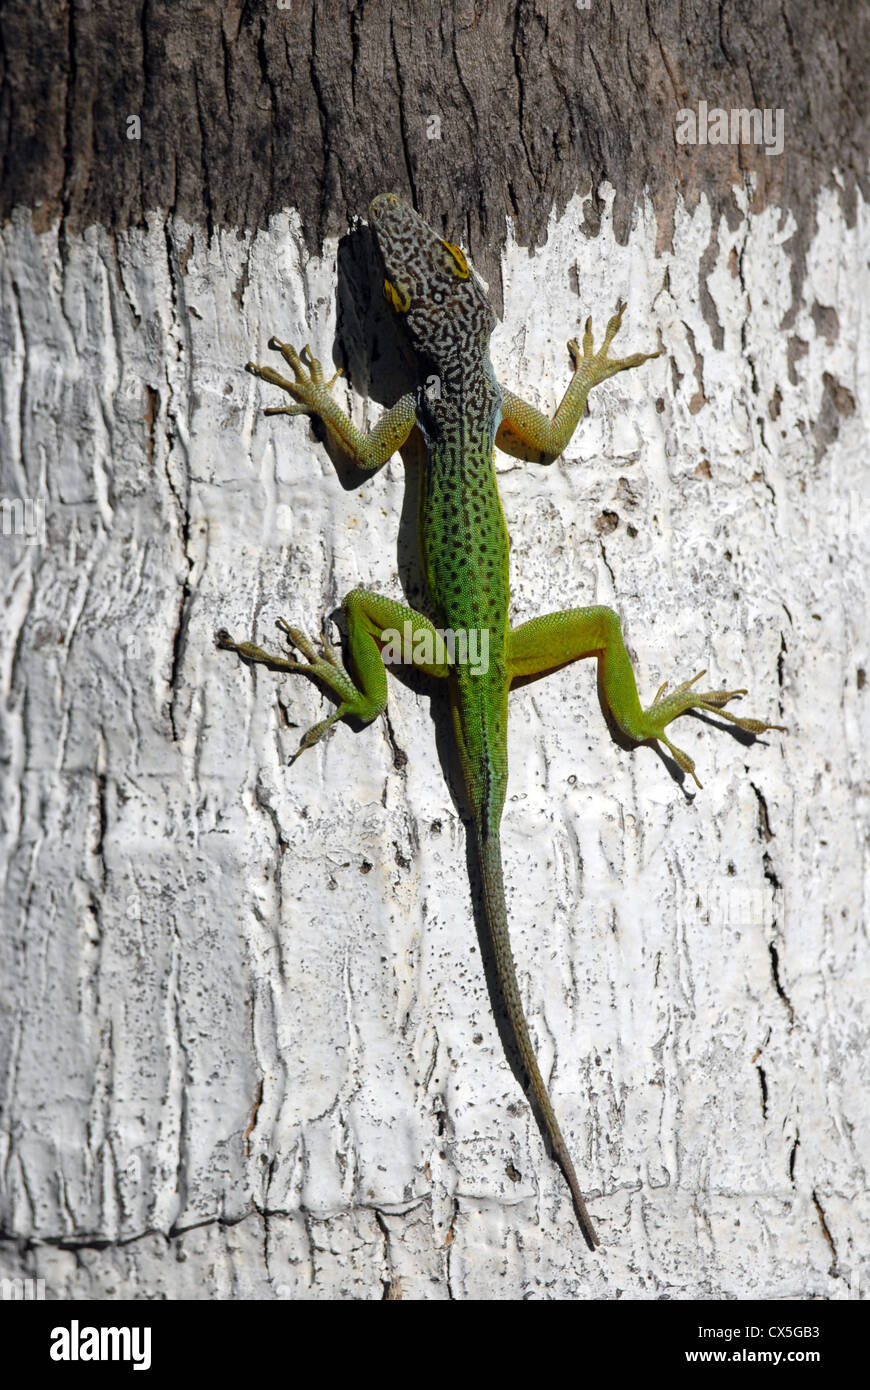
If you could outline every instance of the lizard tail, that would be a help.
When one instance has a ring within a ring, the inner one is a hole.
[[[477,841],[483,884],[486,918],[494,953],[499,981],[510,1022],[523,1065],[528,1076],[536,1105],[544,1122],[554,1155],[569,1185],[582,1232],[590,1249],[594,1250],[599,1241],[586,1207],[571,1158],[561,1132],[543,1079],[539,1069],[521,1003],[514,961],[509,938],[499,839],[497,835],[485,836],[478,831]]]

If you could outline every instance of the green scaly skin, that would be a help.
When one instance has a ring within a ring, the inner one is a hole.
[[[434,677],[447,680],[455,734],[469,801],[484,893],[485,914],[507,1011],[540,1117],[569,1186],[585,1239],[592,1250],[599,1243],[535,1056],[521,1002],[509,938],[498,830],[506,794],[508,693],[513,680],[542,674],[589,654],[598,657],[604,701],[619,728],[634,741],[662,740],[682,770],[696,778],[692,760],[665,737],[665,726],[690,709],[712,711],[755,735],[778,726],[729,714],[722,707],[745,690],[692,691],[696,676],[642,709],[617,614],[606,607],[573,609],[540,617],[512,630],[509,625],[509,542],[494,469],[494,444],[518,457],[549,463],[564,450],[585,408],[590,388],[616,373],[639,365],[658,352],[611,360],[607,353],[621,323],[624,305],[610,318],[602,347],[595,352],[589,319],[581,346],[569,341],[575,373],[552,420],[497,384],[487,348],[496,320],[482,287],[459,249],[441,239],[414,210],[392,195],[381,195],[371,203],[370,218],[387,271],[385,290],[418,353],[421,387],[401,398],[365,436],[332,398],[316,358],[272,339],[294,374],[291,381],[268,367],[249,364],[249,371],[286,391],[294,403],[265,413],[317,415],[333,440],[362,468],[376,470],[418,430],[425,450],[420,491],[419,540],[432,614],[439,629],[488,631],[489,669],[474,675],[470,666],[438,658],[417,665]],[[306,661],[300,662],[218,633],[218,642],[246,659],[314,677],[337,696],[337,710],[303,736],[301,749],[317,743],[337,720],[350,716],[368,723],[384,710],[387,698],[386,670],[381,655],[384,632],[410,622],[414,636],[436,632],[429,619],[397,602],[360,589],[345,597],[350,672],[344,668],[324,637],[321,654],[296,629],[280,624]]]

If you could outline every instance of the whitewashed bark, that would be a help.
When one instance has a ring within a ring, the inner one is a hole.
[[[2,537],[3,862],[0,1276],[44,1276],[51,1296],[287,1297],[848,1297],[870,1280],[867,866],[868,690],[868,212],[847,228],[834,197],[825,194],[791,326],[788,228],[775,208],[711,230],[707,203],[677,213],[673,252],[657,252],[654,215],[639,216],[627,246],[615,245],[607,214],[590,240],[576,199],[533,258],[514,244],[504,258],[506,316],[493,345],[499,379],[551,411],[569,378],[565,342],[591,310],[599,332],[619,295],[630,303],[618,345],[631,352],[663,344],[668,355],[597,390],[564,459],[547,469],[497,456],[512,545],[513,619],[596,601],[621,613],[644,695],[707,666],[712,684],[747,685],[746,711],[790,726],[751,745],[687,718],[675,736],[695,757],[704,791],[681,786],[652,749],[622,750],[606,732],[588,661],[514,694],[503,843],[514,942],[532,1033],[604,1247],[592,1257],[498,1038],[473,925],[464,834],[440,761],[447,729],[430,696],[393,680],[387,719],[359,733],[345,727],[291,765],[300,733],[328,709],[314,685],[242,664],[213,645],[218,626],[272,645],[279,615],[310,630],[358,583],[401,597],[397,546],[405,486],[401,460],[350,491],[304,421],[263,418],[276,396],[241,370],[274,333],[329,358],[335,331],[335,244],[310,259],[293,216],[247,237],[161,222],[113,237],[98,226],[64,244],[20,213],[2,232],[2,487],[5,498],[45,499],[45,541]],[[360,424],[379,413],[353,399]]]

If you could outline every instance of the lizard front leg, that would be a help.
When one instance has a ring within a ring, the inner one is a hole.
[[[347,627],[350,672],[345,668],[323,633],[321,656],[302,633],[281,619],[277,623],[305,658],[304,662],[268,652],[252,642],[235,642],[226,630],[218,631],[216,640],[220,647],[235,651],[248,663],[265,663],[276,669],[302,673],[322,683],[338,698],[339,704],[333,714],[309,729],[300,742],[300,752],[321,740],[335,722],[343,718],[355,718],[367,724],[381,714],[387,705],[387,676],[381,648],[388,642],[417,667],[432,676],[444,678],[449,674],[449,661],[440,635],[425,616],[397,601],[357,588],[347,595],[343,603]],[[406,631],[405,624],[410,624],[411,644],[401,642]]]
[[[252,374],[286,391],[296,403],[292,406],[272,407],[265,410],[266,415],[314,415],[321,419],[330,436],[357,466],[370,472],[380,468],[407,440],[416,422],[415,398],[413,393],[404,394],[381,418],[367,435],[359,430],[332,397],[331,388],[343,372],[339,368],[328,383],[324,381],[321,363],[313,356],[307,346],[299,353],[291,345],[282,343],[274,337],[269,342],[269,347],[279,351],[294,373],[294,380],[288,380],[270,367],[248,363],[246,369]]]
[[[548,417],[507,389],[502,388],[503,403],[502,420],[496,435],[496,443],[501,450],[520,458],[549,464],[563,452],[584,412],[589,392],[597,384],[617,373],[637,366],[659,355],[661,351],[634,354],[624,359],[610,359],[607,352],[620,326],[626,305],[620,301],[607,326],[603,345],[594,352],[591,316],[586,322],[582,351],[575,339],[568,343],[575,370],[564,396],[552,419]]]
[[[722,707],[731,700],[746,693],[744,689],[700,692],[691,689],[704,671],[665,694],[667,683],[661,687],[652,703],[644,710],[639,700],[633,669],[623,640],[619,616],[610,608],[599,606],[552,613],[527,622],[508,634],[507,645],[508,670],[511,680],[542,674],[585,656],[596,655],[599,663],[599,683],[604,703],[619,729],[634,741],[659,740],[665,744],[682,770],[691,775],[700,788],[693,760],[667,738],[664,728],[681,714],[697,709],[717,714],[745,731],[757,735],[769,730],[785,731],[783,727],[751,718],[738,717]]]

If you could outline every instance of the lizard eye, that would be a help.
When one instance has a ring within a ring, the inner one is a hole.
[[[467,260],[462,250],[457,246],[447,242],[442,242],[443,246],[451,256],[453,263],[453,271],[459,278],[464,279],[469,278],[470,272]]]
[[[445,300],[445,292],[439,289],[432,292],[431,298],[433,303],[437,305],[443,304]]]

